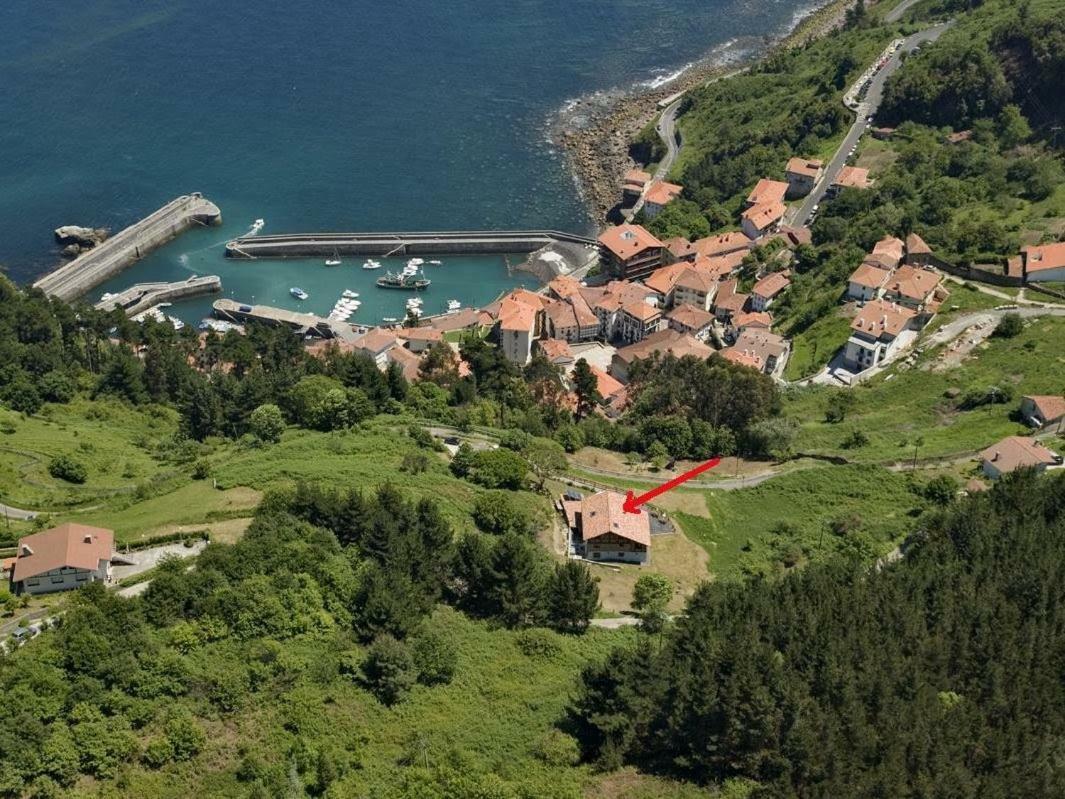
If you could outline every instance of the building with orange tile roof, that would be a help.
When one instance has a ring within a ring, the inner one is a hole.
[[[1022,249],[1022,269],[1025,282],[1065,282],[1065,241],[1048,244],[1027,246]]]
[[[772,231],[785,215],[787,207],[780,200],[766,203],[762,203],[748,207],[741,215],[741,227],[744,233],[751,239],[757,239]]]
[[[735,315],[730,325],[735,335],[748,328],[764,330],[768,330],[772,327],[773,316],[768,312],[746,312]]]
[[[401,342],[405,342],[407,347],[411,352],[419,353],[430,348],[433,344],[443,341],[443,331],[427,326],[407,327],[398,329],[397,336]]]
[[[690,335],[701,341],[706,341],[714,319],[713,315],[703,308],[690,304],[685,303],[676,306],[666,314],[670,328]]]
[[[10,569],[11,591],[16,594],[42,594],[78,588],[91,582],[110,582],[114,540],[113,532],[107,529],[72,523],[67,523],[38,533],[20,538],[18,544],[14,562]]]
[[[745,200],[745,208],[766,204],[783,203],[789,187],[787,183],[766,178],[762,178],[757,183]]]
[[[609,402],[611,398],[624,389],[624,385],[603,370],[596,366],[590,364],[589,368],[592,374],[596,377],[597,383],[597,390],[604,404]]]
[[[739,350],[733,346],[720,351],[719,355],[726,360],[732,363],[754,369],[760,372],[764,371],[764,363],[758,355],[749,351]]]
[[[753,311],[760,312],[766,310],[790,285],[790,278],[786,272],[773,272],[760,279],[753,287],[750,294],[751,307]]]
[[[373,328],[364,335],[354,341],[352,345],[352,351],[369,357],[380,370],[387,367],[386,353],[389,349],[398,345],[398,337],[395,331],[383,328]]]
[[[554,338],[543,338],[536,341],[536,346],[550,362],[562,367],[566,368],[574,364],[575,360],[570,345],[566,341]]]
[[[553,278],[547,285],[548,293],[555,298],[560,299],[567,299],[575,294],[579,295],[581,287],[580,281],[573,277],[568,275],[560,275]]]
[[[680,236],[666,239],[663,243],[669,254],[675,261],[686,260],[691,261],[695,259],[696,253],[692,243],[685,238]]]
[[[884,286],[891,275],[891,271],[870,263],[863,263],[852,273],[848,280],[847,298],[849,299],[863,302],[880,297]]]
[[[876,242],[871,251],[871,255],[878,255],[887,257],[890,261],[891,267],[896,267],[901,263],[905,253],[905,245],[903,241],[893,236],[887,236]]]
[[[508,360],[519,365],[526,365],[530,359],[533,341],[540,335],[544,327],[543,297],[520,289],[507,294],[501,301],[497,322],[499,342]]]
[[[651,334],[641,341],[618,349],[612,357],[610,373],[621,382],[626,383],[633,363],[657,356],[663,357],[670,355],[679,358],[690,356],[705,360],[714,352],[712,348],[692,336],[667,328]]]
[[[715,300],[718,288],[718,279],[713,273],[696,265],[692,265],[681,272],[674,285],[673,296],[671,302],[675,305],[689,304],[705,310],[709,309]]]
[[[884,286],[883,296],[887,300],[917,310],[923,310],[933,302],[935,293],[941,282],[941,277],[936,271],[908,265],[903,265],[894,271]]]
[[[699,239],[692,243],[692,248],[699,257],[713,258],[728,255],[739,252],[745,255],[752,247],[751,239],[741,231],[732,231],[725,233]]]
[[[869,188],[872,184],[869,178],[869,173],[868,169],[845,165],[840,170],[837,176],[826,193],[830,198],[836,196],[842,189],[847,188],[865,189]]]
[[[1021,400],[1020,411],[1021,415],[1031,426],[1046,430],[1061,432],[1065,429],[1065,397],[1058,395],[1026,395]]]
[[[642,194],[648,183],[652,180],[652,176],[645,171],[635,168],[628,171],[623,178],[622,187],[622,203],[630,205],[636,202]]]
[[[907,236],[905,240],[906,262],[913,264],[923,264],[927,263],[927,256],[931,255],[932,251],[928,244],[917,233],[911,232]]]
[[[645,301],[633,300],[626,303],[622,306],[618,321],[618,335],[623,342],[632,343],[640,341],[659,329],[662,318],[662,311],[657,307]]]
[[[648,562],[651,544],[650,521],[646,509],[639,514],[625,513],[624,508],[625,496],[615,491],[602,491],[587,497],[575,500],[564,494],[560,504],[570,529],[570,549],[576,554],[593,561],[614,561],[643,564]]]
[[[747,294],[738,292],[738,282],[735,278],[720,282],[713,308],[717,319],[726,324],[731,323],[732,318],[745,310],[749,298]]]
[[[687,261],[683,261],[665,266],[655,271],[643,281],[644,285],[653,290],[659,298],[660,304],[667,307],[673,303],[673,294],[676,282],[684,271],[692,267]]]
[[[790,343],[784,338],[767,330],[748,327],[739,333],[731,349],[747,355],[756,356],[761,365],[761,371],[771,375],[781,373],[786,365],[790,352]]]
[[[880,298],[867,303],[852,320],[851,327],[852,333],[845,347],[844,360],[849,367],[864,370],[884,363],[894,356],[901,346],[903,332],[916,329],[918,312]]]
[[[605,272],[615,278],[631,280],[644,278],[662,265],[665,247],[659,240],[640,225],[625,224],[608,228],[598,238],[600,253]]]
[[[785,173],[788,183],[788,194],[793,197],[805,196],[812,190],[822,175],[823,163],[820,159],[809,159],[794,157],[787,162]]]
[[[1034,439],[1018,436],[1010,436],[987,448],[980,455],[983,473],[991,479],[998,479],[1003,475],[1024,468],[1030,468],[1039,473],[1062,464],[1062,457]]]
[[[407,381],[412,383],[420,378],[421,357],[413,351],[397,345],[386,351],[385,356],[387,364],[396,364]],[[460,376],[462,376],[462,367],[466,364],[460,361]]]
[[[643,210],[648,219],[653,218],[682,193],[683,187],[679,185],[663,181],[654,181],[644,193],[644,203]]]

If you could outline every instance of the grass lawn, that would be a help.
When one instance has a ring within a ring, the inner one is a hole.
[[[152,451],[155,445],[173,436],[176,429],[176,413],[162,408],[137,409],[114,402],[78,400],[66,406],[45,406],[38,415],[28,418],[0,407],[0,495],[6,503],[17,507],[48,510],[95,503],[118,493],[134,491],[137,484],[176,470],[154,459]],[[84,484],[77,485],[53,478],[48,472],[48,463],[58,455],[68,455],[86,466],[88,477]]]
[[[707,492],[709,518],[681,513],[676,515],[687,535],[710,553],[709,569],[716,579],[737,579],[749,574],[768,574],[783,571],[785,561],[798,565],[818,555],[820,544],[825,552],[843,549],[847,539],[826,528],[831,521],[852,516],[860,520],[856,527],[878,552],[885,552],[911,528],[910,512],[924,504],[910,489],[908,477],[874,466],[824,466],[783,474],[750,489]],[[773,529],[784,522],[789,526],[784,534],[776,534]]]
[[[823,368],[840,348],[845,345],[850,333],[850,319],[843,316],[837,311],[819,319],[803,331],[792,338],[792,351],[785,369],[784,377],[788,380],[797,380],[815,374]]]
[[[914,446],[920,438],[919,454],[922,459],[961,456],[987,446],[1005,436],[1024,432],[1027,428],[1010,418],[1022,394],[1061,393],[1065,371],[1065,318],[1046,317],[1028,321],[1023,332],[1013,339],[988,339],[957,367],[942,372],[926,368],[934,362],[940,350],[923,353],[916,368],[895,367],[865,384],[849,389],[856,403],[843,422],[831,424],[824,419],[825,404],[835,389],[820,387],[793,388],[786,393],[784,413],[800,422],[801,428],[794,448],[802,452],[841,455],[854,462],[903,461],[912,456]],[[944,393],[949,389],[985,389],[992,385],[1012,388],[1015,398],[1009,403],[962,411]],[[842,448],[843,440],[858,428],[870,438],[867,445],[852,449]]]

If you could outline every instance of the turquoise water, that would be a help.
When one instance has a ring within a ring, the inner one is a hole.
[[[121,228],[183,192],[202,191],[223,209],[224,226],[187,234],[126,272],[116,285],[200,273],[221,274],[228,295],[258,301],[285,295],[294,282],[331,307],[337,287],[361,291],[362,270],[337,277],[316,263],[227,263],[218,245],[264,217],[265,232],[550,227],[579,232],[593,229],[564,159],[549,143],[547,132],[559,109],[575,97],[656,79],[713,50],[749,49],[787,29],[810,0],[527,0],[501,4],[483,0],[329,4],[306,0],[235,2],[113,0],[73,3],[56,0],[6,0],[0,20],[0,262],[17,281],[28,281],[59,262],[50,231],[63,223]],[[454,259],[445,265],[429,297],[477,303],[514,283],[499,259]],[[193,303],[180,316],[197,316],[205,303]],[[394,315],[366,304],[363,315]]]

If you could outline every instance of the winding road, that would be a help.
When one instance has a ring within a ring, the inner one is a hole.
[[[856,119],[824,171],[820,181],[805,199],[791,218],[791,224],[802,227],[808,225],[815,206],[819,205],[850,156],[850,152],[857,144],[870,125],[869,118],[875,115],[880,106],[886,81],[902,65],[902,55],[912,53],[919,45],[937,40],[953,23],[945,22],[920,31],[905,38],[899,49],[892,53],[884,67],[877,71],[870,81],[864,100],[858,106]]]
[[[25,521],[34,519],[38,514],[38,512],[19,509],[0,503],[0,516],[12,520]]]

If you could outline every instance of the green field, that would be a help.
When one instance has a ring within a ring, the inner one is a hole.
[[[918,457],[923,458],[963,457],[1008,435],[1023,433],[1027,428],[1011,419],[1022,394],[1061,393],[1065,385],[1065,318],[1045,317],[1028,321],[1023,332],[1014,339],[989,339],[959,365],[941,372],[924,368],[933,364],[944,348],[922,354],[915,369],[898,365],[869,382],[849,389],[856,404],[841,423],[825,422],[825,407],[835,389],[820,387],[794,388],[787,393],[783,412],[802,423],[795,449],[801,452],[840,455],[857,462],[892,462],[910,459],[919,438]],[[1011,402],[962,411],[945,395],[948,390],[986,389],[991,386],[1009,387],[1015,395]],[[867,445],[847,450],[842,443],[856,430],[861,430],[870,438]]]
[[[792,351],[786,366],[784,377],[789,380],[797,380],[815,374],[823,368],[837,351],[845,344],[850,334],[850,320],[838,313],[822,317],[805,330],[792,336]]]
[[[676,514],[686,535],[709,551],[711,573],[718,579],[733,579],[752,574],[771,574],[802,563],[823,553],[841,551],[858,532],[862,542],[878,554],[884,554],[912,525],[911,512],[924,506],[905,476],[872,466],[825,466],[788,473],[749,489],[706,492],[709,518],[684,513]],[[828,524],[848,518],[853,531],[843,535],[834,534]]]

